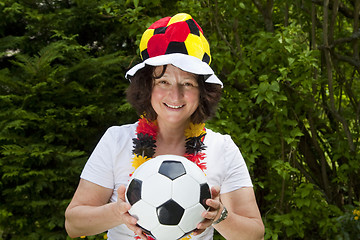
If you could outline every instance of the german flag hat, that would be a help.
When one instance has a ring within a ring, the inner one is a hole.
[[[140,54],[143,61],[133,67],[126,73],[125,77],[131,80],[131,77],[135,75],[138,70],[142,69],[145,65],[158,66],[171,64],[185,71],[200,75],[204,75],[205,79],[205,82],[223,85],[222,83],[214,73],[212,69],[209,65],[211,62],[210,48],[208,42],[204,36],[201,28],[193,18],[189,14],[183,13],[179,13],[172,17],[166,17],[159,20],[154,23],[146,30],[142,36],[140,44]]]

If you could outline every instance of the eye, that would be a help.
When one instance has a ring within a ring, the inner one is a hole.
[[[155,83],[159,85],[166,85],[170,83],[166,80],[162,79],[158,79],[158,81],[157,79]]]
[[[196,87],[199,85],[194,81],[187,81],[183,83],[183,86],[188,87]]]

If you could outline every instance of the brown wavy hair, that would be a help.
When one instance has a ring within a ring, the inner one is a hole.
[[[157,114],[154,110],[151,104],[151,97],[152,91],[154,84],[154,79],[159,78],[164,74],[166,70],[166,66],[165,65],[162,72],[159,76],[155,76],[154,69],[156,67],[147,65],[145,67],[137,71],[137,72],[134,76],[130,78],[130,84],[126,92],[128,102],[133,106],[139,115],[141,115],[145,113],[147,118],[152,121],[156,120]],[[194,123],[200,123],[204,122],[210,118],[216,113],[217,105],[221,98],[222,93],[222,89],[219,84],[207,83],[204,80],[204,75],[196,75],[198,76],[197,80],[199,85],[200,95],[199,105],[195,112],[191,115],[191,121]]]

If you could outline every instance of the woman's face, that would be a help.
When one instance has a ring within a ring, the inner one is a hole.
[[[154,79],[154,84],[151,97],[151,103],[153,108],[158,115],[157,120],[162,121],[176,125],[187,124],[189,121],[191,116],[195,111],[199,104],[199,88],[196,75],[182,70],[172,65],[167,65],[165,73],[160,78]],[[155,67],[155,76],[161,75],[164,66]]]

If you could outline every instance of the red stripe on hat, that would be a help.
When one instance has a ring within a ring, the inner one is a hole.
[[[190,30],[188,24],[185,22],[176,22],[167,27],[167,29],[165,33],[165,35],[171,43],[173,41],[180,42],[184,42],[189,34],[190,34]]]
[[[147,46],[148,46],[147,50],[150,58],[153,57],[161,55],[164,55],[166,52],[167,46],[168,48],[169,41],[165,36],[164,34],[159,34],[152,36],[148,42]]]
[[[172,17],[167,17],[163,18],[153,23],[149,28],[150,29],[155,29],[161,27],[166,27],[171,18]]]

